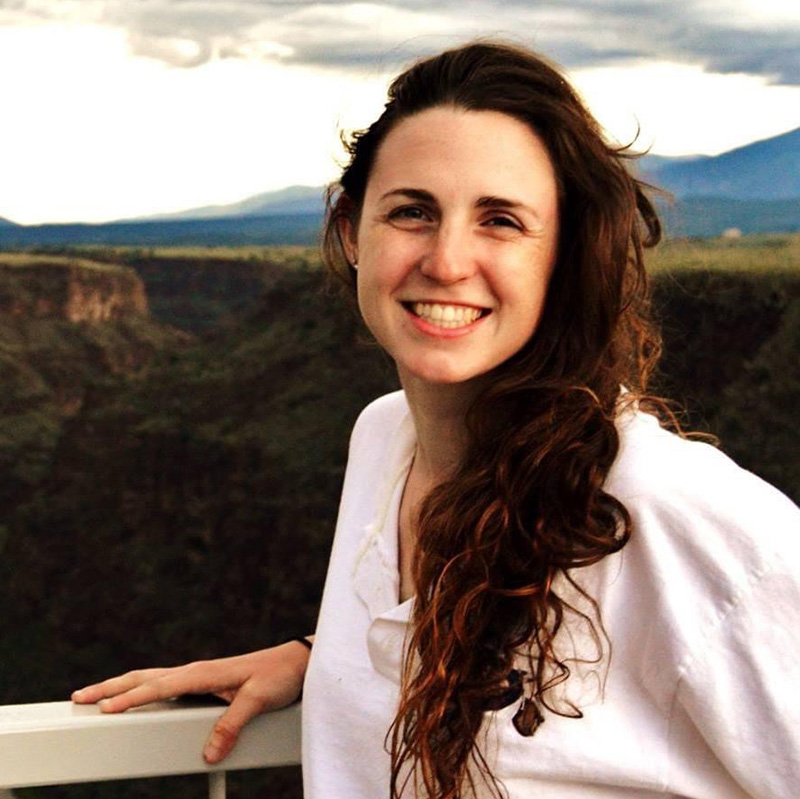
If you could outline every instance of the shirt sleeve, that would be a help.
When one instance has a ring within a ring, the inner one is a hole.
[[[800,609],[800,565],[795,548],[781,564],[754,577],[748,591],[743,592],[737,601],[721,609],[717,626],[706,647],[687,664],[676,693],[676,700],[728,772],[748,794],[759,799],[796,799],[800,781]]]

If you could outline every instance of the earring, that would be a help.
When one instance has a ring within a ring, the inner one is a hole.
[[[356,261],[354,261],[351,265],[354,270],[357,270],[358,268],[358,262]]]

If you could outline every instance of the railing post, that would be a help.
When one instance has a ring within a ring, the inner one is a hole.
[[[209,794],[209,799],[226,799],[226,771],[219,771],[217,772],[210,772],[208,776]]]

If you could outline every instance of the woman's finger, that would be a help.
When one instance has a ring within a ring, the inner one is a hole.
[[[109,698],[130,690],[146,681],[160,676],[165,673],[168,669],[145,669],[147,670],[132,671],[80,689],[73,692],[71,696],[72,701],[81,704],[98,702],[99,700]]]
[[[215,724],[203,751],[203,756],[207,763],[212,764],[218,763],[228,755],[235,745],[241,731],[245,724],[264,710],[264,699],[246,690],[240,690],[231,704]]]
[[[116,713],[153,702],[169,699],[179,694],[169,694],[161,680],[156,679],[142,684],[122,693],[102,700],[98,705],[103,713]]]
[[[104,700],[101,706],[103,712],[114,713],[157,701],[165,701],[186,694],[204,694],[227,688],[236,676],[229,661],[227,668],[220,669],[219,664],[214,662],[197,662],[186,666],[162,670],[128,689]]]

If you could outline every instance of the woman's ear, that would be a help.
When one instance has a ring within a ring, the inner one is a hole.
[[[348,216],[341,216],[337,222],[339,238],[343,248],[345,256],[350,264],[355,268],[358,258],[356,239],[356,230],[352,219]]]

